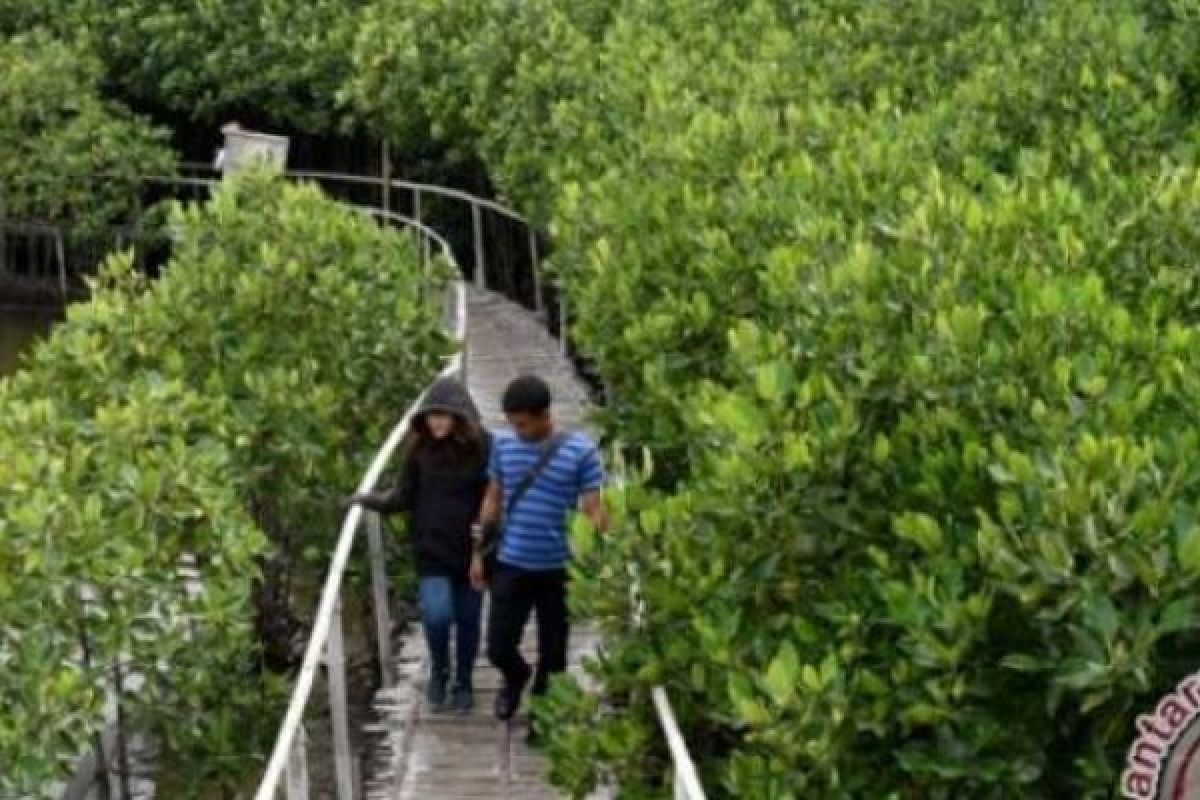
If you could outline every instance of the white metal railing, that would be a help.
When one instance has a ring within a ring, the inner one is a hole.
[[[274,800],[285,775],[286,800],[308,800],[307,770],[302,719],[323,649],[327,651],[326,662],[329,669],[330,710],[333,717],[337,800],[357,800],[358,794],[349,746],[345,693],[342,631],[340,623],[340,584],[362,516],[366,517],[380,663],[384,686],[392,684],[386,571],[378,515],[355,507],[347,514],[332,561],[302,667],[270,760],[253,800]],[[288,178],[382,187],[385,207],[389,188],[412,192],[412,216],[368,206],[353,206],[360,211],[413,227],[426,241],[438,244],[450,263],[457,265],[448,242],[423,222],[422,197],[427,194],[459,201],[471,207],[475,286],[487,288],[482,215],[485,208],[529,228],[529,243],[536,311],[546,320],[536,235],[524,216],[500,204],[453,188],[398,179],[388,179],[317,171],[287,170]],[[707,800],[664,686],[654,686],[652,697],[658,722],[670,753],[675,800]],[[370,491],[396,448],[419,404],[419,397],[387,439],[360,485],[359,491]],[[442,374],[464,376],[467,368],[465,291],[461,284],[456,286],[460,312],[457,316],[461,351]],[[568,351],[566,299],[559,285],[558,339],[564,353]],[[640,624],[641,598],[636,598],[635,625]]]
[[[289,170],[287,177],[370,185],[382,184],[385,192],[388,186],[413,192],[413,214],[410,218],[380,209],[360,206],[361,210],[415,226],[423,232],[432,233],[423,223],[421,197],[425,193],[461,201],[470,205],[474,238],[475,285],[486,288],[482,227],[482,209],[491,210],[529,227],[524,216],[497,203],[451,188],[396,179],[386,181],[368,176],[355,176],[325,172]],[[675,800],[706,800],[706,796],[664,687],[656,686],[651,690],[656,715],[672,760],[672,777]],[[291,717],[299,719],[300,711],[293,713],[290,705],[289,712],[255,800],[274,800],[282,771],[290,759],[304,760],[303,747],[294,746],[299,726]],[[367,531],[370,538],[373,586],[383,586],[383,595],[376,587],[374,603],[379,624],[380,660],[386,686],[390,678],[386,671],[390,666],[390,656],[383,643],[388,640],[379,613],[386,613],[386,575],[382,567],[382,546],[377,544],[379,527],[378,516],[371,513]],[[537,311],[544,312],[536,237],[530,228],[529,241]],[[307,786],[292,788],[292,774],[303,771],[299,763],[288,769],[287,800],[307,800]],[[560,290],[558,338],[565,353],[567,349],[567,323],[565,298]],[[354,786],[344,789],[339,771],[338,800],[355,800]],[[340,541],[331,570],[344,569],[350,546],[346,545],[346,555],[338,562],[342,549]],[[343,536],[356,525],[357,507],[349,514],[343,527]],[[306,684],[297,683],[296,692],[311,692],[312,676]],[[640,624],[641,600],[638,596],[635,607],[635,624]],[[413,412],[411,408],[397,430],[404,430]],[[360,491],[370,491],[367,481],[372,475],[370,470]],[[433,233],[445,251],[450,249],[444,240]],[[335,749],[339,745],[335,725]],[[340,757],[334,765],[340,769]],[[314,626],[313,639],[319,630]],[[448,256],[453,264],[453,253]]]
[[[287,178],[312,180],[320,182],[375,187],[380,191],[380,211],[391,211],[390,192],[395,189],[411,195],[413,213],[409,219],[419,225],[423,223],[424,196],[434,196],[459,201],[469,208],[471,216],[473,265],[473,281],[478,288],[486,288],[486,252],[484,230],[484,211],[489,211],[526,227],[527,231],[536,312],[540,315],[546,314],[546,307],[541,273],[538,267],[540,260],[536,232],[525,216],[501,203],[474,195],[464,190],[433,184],[378,176],[356,175],[326,171],[289,169],[283,173]],[[557,285],[559,307],[557,336],[565,352],[567,345],[567,318],[565,300],[561,285]],[[192,173],[209,175],[216,172],[211,166],[189,162],[181,165]],[[178,181],[199,184],[215,182],[215,178],[188,177]]]
[[[372,601],[382,681],[386,687],[394,684],[391,659],[391,624],[387,574],[380,517],[356,506],[347,513],[333,554],[298,676],[270,759],[256,797],[274,798],[282,778],[286,778],[287,800],[309,800],[306,740],[302,718],[311,698],[317,672],[322,663],[326,666],[336,786],[338,800],[352,800],[359,797],[355,765],[351,751],[345,665],[345,643],[341,619],[341,590],[347,566],[364,519],[371,576]],[[428,262],[431,247],[435,247],[453,268],[458,266],[450,243],[434,229],[409,216],[377,208],[346,204],[354,210],[413,230],[418,239],[423,268]],[[465,284],[457,279],[452,286],[448,329],[459,348],[437,377],[456,377],[465,381],[468,315]],[[423,391],[390,433],[374,457],[358,488],[360,492],[372,491],[401,442],[424,395]],[[61,793],[63,798],[83,797],[104,770],[94,756],[85,756],[77,765],[74,777]],[[220,182],[216,179],[190,177],[142,176],[143,182],[209,190]],[[119,732],[111,726],[104,735],[120,748]]]
[[[255,796],[256,800],[273,800],[286,771],[288,800],[308,798],[306,755],[302,724],[318,669],[323,659],[327,668],[334,750],[334,769],[339,800],[350,800],[358,796],[349,738],[349,726],[345,679],[344,642],[341,620],[341,592],[343,580],[362,520],[366,516],[378,641],[385,683],[390,681],[387,667],[390,663],[390,625],[386,575],[378,515],[354,506],[346,515],[332,558],[300,670],[268,764]],[[359,492],[372,491],[403,438],[420,403],[419,397],[400,420],[376,455],[358,487]],[[442,377],[461,377],[465,360],[467,315],[465,289],[460,282],[455,287],[457,312],[454,335],[461,348],[441,373]]]
[[[661,686],[655,686],[651,692],[658,720],[670,752],[673,768],[674,800],[706,800],[706,796],[684,739],[680,731],[665,689]]]
[[[706,795],[684,738],[680,730],[665,687],[658,685],[652,687],[651,696],[660,729],[666,741],[672,764],[673,796],[675,800],[706,800]],[[635,567],[630,566],[631,627],[635,630],[642,628],[645,611],[645,603],[641,593],[639,581]]]
[[[379,515],[356,506],[347,511],[331,560],[299,672],[273,749],[253,800],[275,800],[281,786],[288,800],[309,800],[306,738],[303,720],[321,664],[326,666],[335,773],[337,800],[358,800],[360,794],[350,740],[345,668],[345,644],[341,616],[343,579],[364,519],[371,575],[372,599],[382,683],[386,687],[394,686],[391,655],[391,624],[387,574]],[[454,188],[405,180],[316,171],[288,170],[284,174],[287,178],[381,187],[383,207],[348,204],[353,209],[412,229],[417,236],[423,265],[428,262],[431,248],[435,246],[453,267],[459,266],[448,240],[423,222],[422,198],[426,195],[456,200],[469,206],[472,221],[474,284],[487,289],[483,211],[493,212],[527,227],[535,308],[543,322],[548,322],[536,233],[523,215],[501,204]],[[656,685],[651,692],[656,714],[672,760],[675,800],[705,800],[705,795],[664,687]],[[465,379],[468,368],[466,283],[457,280],[453,287],[453,306],[449,328],[459,348],[438,376]],[[391,431],[359,483],[358,492],[372,491],[402,440],[423,397],[422,392]],[[218,177],[170,176],[142,176],[142,181],[191,188],[210,188],[221,182]],[[564,353],[568,351],[566,297],[558,284],[557,338]],[[393,189],[411,193],[413,214],[406,215],[390,210],[389,193]],[[635,597],[635,626],[640,625],[641,599]],[[184,165],[186,169],[214,172],[209,165]],[[636,595],[636,576],[630,588]]]

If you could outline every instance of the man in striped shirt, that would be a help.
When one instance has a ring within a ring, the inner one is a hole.
[[[498,524],[504,518],[495,574],[491,578],[491,608],[489,620],[488,656],[504,676],[504,686],[496,697],[495,714],[501,720],[511,719],[518,709],[522,692],[532,676],[534,695],[544,693],[550,676],[566,669],[568,626],[566,597],[567,567],[570,556],[567,528],[570,514],[580,508],[598,529],[605,530],[608,523],[600,493],[606,476],[596,445],[585,433],[557,433],[550,410],[551,395],[546,383],[533,375],[514,380],[504,393],[502,406],[515,435],[497,437],[493,444],[489,468],[490,482],[480,515],[480,526]],[[519,644],[531,612],[536,612],[538,624],[538,662],[536,673],[519,653]],[[472,582],[483,585],[483,562],[477,554],[472,563]],[[512,505],[519,485],[532,474],[540,462],[542,467]]]

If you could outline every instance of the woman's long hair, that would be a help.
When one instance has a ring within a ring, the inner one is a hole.
[[[436,439],[429,430],[425,413],[413,417],[406,439],[406,447],[413,457],[428,456],[438,467],[459,468],[476,468],[481,467],[486,456],[482,429],[476,422],[460,414],[451,414],[453,425],[451,432],[443,439]]]

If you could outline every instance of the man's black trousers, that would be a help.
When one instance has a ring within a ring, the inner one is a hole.
[[[518,649],[531,612],[536,612],[537,622],[538,662],[533,688],[534,694],[543,694],[551,675],[565,670],[569,627],[566,602],[567,573],[565,569],[545,571],[529,571],[499,563],[492,578],[488,639],[488,656],[493,665],[502,672],[507,685],[514,688],[525,683],[532,671]]]

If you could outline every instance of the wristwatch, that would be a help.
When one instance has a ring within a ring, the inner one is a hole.
[[[477,545],[482,543],[483,539],[483,526],[477,522],[471,526],[471,539]]]

